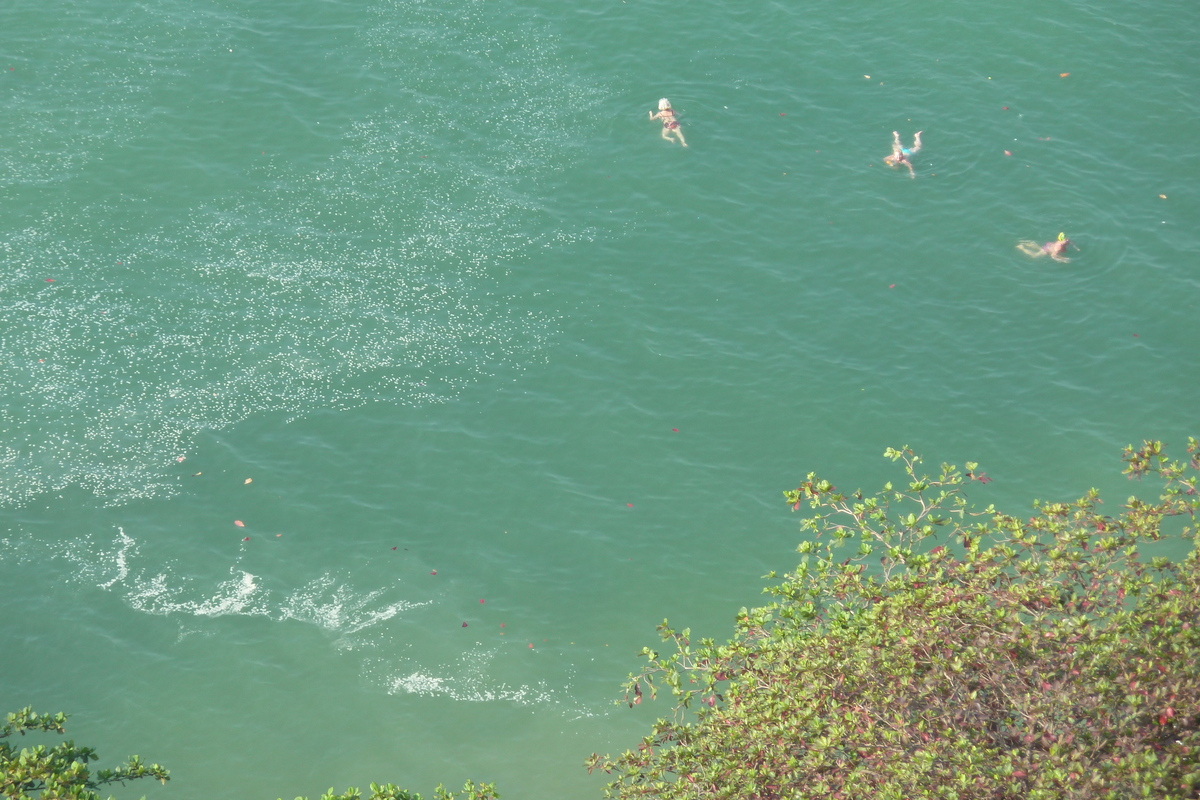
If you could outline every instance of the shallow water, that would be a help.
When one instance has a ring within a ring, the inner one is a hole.
[[[6,588],[0,698],[73,714],[72,735],[114,760],[132,751],[170,766],[175,780],[149,797],[285,797],[388,780],[427,794],[437,781],[497,780],[507,797],[597,796],[601,780],[579,767],[585,755],[632,746],[655,709],[614,708],[619,683],[664,616],[712,635],[726,634],[736,608],[758,602],[763,572],[793,567],[797,528],[779,495],[813,469],[841,484],[875,485],[894,476],[878,454],[906,442],[933,462],[977,460],[995,481],[972,495],[1020,512],[1034,497],[1068,499],[1093,486],[1124,499],[1119,449],[1131,441],[1196,435],[1200,98],[1193,87],[1200,9],[1190,3],[835,6],[831,4],[449,2],[17,3],[0,8],[0,257],[0,372],[7,388],[0,403],[0,580]],[[925,131],[914,180],[883,165],[892,132]],[[645,114],[665,94],[679,111],[690,148],[665,144]],[[1018,239],[1051,240],[1061,229],[1079,245],[1068,265],[1020,255]]]

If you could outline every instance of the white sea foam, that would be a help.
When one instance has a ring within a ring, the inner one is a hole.
[[[387,624],[434,605],[434,599],[403,599],[404,587],[397,584],[371,588],[356,586],[353,576],[331,570],[291,588],[278,576],[269,578],[252,573],[235,563],[227,567],[227,577],[201,577],[195,565],[185,573],[172,563],[165,563],[122,526],[110,540],[90,535],[68,540],[47,541],[9,532],[0,542],[0,562],[46,564],[59,560],[70,564],[70,582],[119,595],[130,608],[145,614],[178,619],[180,641],[192,635],[219,636],[224,618],[252,617],[311,625],[333,635],[330,646],[360,658],[364,677],[385,692],[476,703],[495,702],[555,708],[575,719],[605,713],[604,708],[588,708],[576,700],[571,689],[573,670],[567,663],[561,686],[542,681],[528,683],[499,677],[504,673],[520,675],[526,652],[523,643],[513,642],[490,648],[475,642],[458,655],[437,656],[398,638],[396,626]]]
[[[510,685],[492,678],[490,668],[498,651],[477,646],[465,652],[453,663],[434,666],[421,666],[406,658],[389,665],[390,674],[386,682],[390,694],[411,694],[429,697],[443,697],[466,702],[494,702],[501,701],[524,705],[550,705],[560,703],[560,697],[542,681],[534,685]]]
[[[429,602],[381,601],[386,591],[381,589],[360,593],[339,582],[331,574],[325,574],[302,587],[284,600],[279,610],[279,617],[317,625],[327,630],[339,632],[346,635],[353,634],[384,622],[407,610],[424,606]],[[354,649],[349,639],[342,639],[341,649]]]
[[[356,649],[367,642],[356,634],[381,626],[404,612],[431,604],[428,600],[396,599],[397,587],[366,589],[356,588],[350,576],[331,570],[294,588],[268,588],[267,583],[280,583],[279,579],[269,581],[234,564],[228,567],[228,578],[205,578],[192,574],[182,575],[177,567],[143,552],[143,544],[128,534],[122,526],[110,543],[89,535],[69,540],[41,541],[25,536],[13,536],[0,540],[0,560],[12,560],[21,563],[42,563],[59,559],[71,564],[73,582],[120,594],[131,608],[152,615],[189,617],[194,619],[233,616],[260,616],[283,622],[290,620],[315,626],[339,635],[338,646],[342,649]]]
[[[195,593],[183,584],[173,584],[167,574],[161,572],[148,579],[141,578],[124,595],[131,607],[147,613],[164,616],[182,613],[199,617],[244,616],[273,616],[268,593],[259,586],[256,576],[231,566],[229,579],[218,584],[210,595],[196,598]]]
[[[118,540],[119,546],[113,558],[116,568],[116,572],[113,578],[106,582],[98,583],[99,588],[110,589],[116,583],[124,580],[129,576],[128,559],[128,554],[131,548],[136,544],[133,539],[126,534],[123,528],[118,527]]]

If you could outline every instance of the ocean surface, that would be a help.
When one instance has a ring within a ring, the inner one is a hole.
[[[494,780],[507,799],[598,798],[603,776],[585,774],[585,756],[632,747],[667,702],[616,707],[620,683],[664,616],[703,635],[727,636],[738,607],[760,603],[764,572],[794,567],[799,523],[780,495],[813,470],[842,486],[873,488],[896,476],[882,449],[908,444],[932,463],[975,461],[995,480],[970,496],[1019,514],[1035,499],[1072,499],[1095,485],[1115,508],[1134,490],[1119,474],[1124,444],[1200,434],[1200,5],[1192,0],[835,3],[629,0],[144,0],[9,0],[0,7],[0,708],[70,712],[70,736],[99,750],[103,767],[133,752],[172,769],[172,782],[117,792],[153,798],[287,798],[387,780],[427,795],[439,781]],[[913,177],[884,165],[893,132],[924,134]],[[664,142],[647,112],[665,95],[678,111],[689,148]],[[1052,241],[1062,230],[1075,244],[1069,264],[1021,254],[1019,240]]]

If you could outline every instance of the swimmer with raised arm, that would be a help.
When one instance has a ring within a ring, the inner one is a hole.
[[[1016,247],[1024,253],[1032,257],[1040,257],[1046,255],[1059,262],[1067,262],[1071,260],[1063,255],[1068,248],[1074,244],[1061,231],[1056,240],[1040,245],[1030,240],[1021,240]]]
[[[658,103],[658,113],[648,112],[651,120],[662,119],[662,138],[670,142],[673,134],[683,147],[687,147],[676,113],[672,108],[667,98],[661,98]]]
[[[910,157],[920,151],[922,146],[921,139],[922,130],[915,133],[912,148],[903,148],[898,131],[893,131],[893,151],[891,155],[884,158],[884,162],[891,167],[902,165],[906,166],[910,174],[910,178],[915,178],[914,169]]]

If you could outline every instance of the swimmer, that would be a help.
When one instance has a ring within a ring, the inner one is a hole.
[[[670,143],[672,135],[678,138],[679,143],[684,147],[688,147],[678,122],[676,112],[672,109],[668,98],[661,98],[658,103],[659,113],[649,112],[650,120],[661,119],[663,124],[662,138]]]
[[[1040,257],[1046,255],[1059,262],[1069,262],[1070,259],[1062,254],[1073,244],[1064,233],[1060,232],[1056,240],[1039,246],[1035,241],[1021,240],[1016,247],[1024,253],[1032,257]]]
[[[884,158],[884,162],[892,168],[902,164],[907,167],[911,178],[915,178],[913,165],[909,157],[919,152],[922,146],[921,139],[922,130],[915,133],[912,149],[903,147],[897,131],[893,131],[893,151],[891,155]]]

